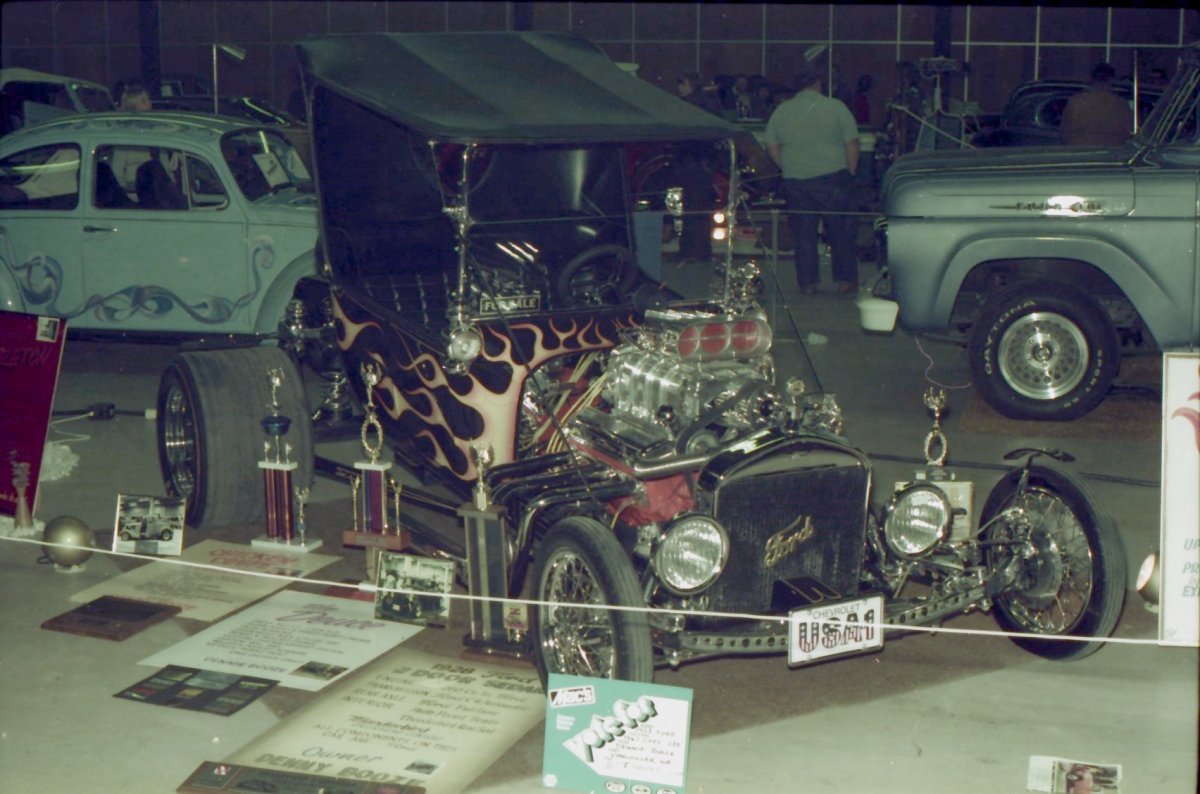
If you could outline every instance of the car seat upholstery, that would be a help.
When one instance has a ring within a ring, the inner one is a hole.
[[[140,207],[148,209],[186,209],[186,203],[181,191],[170,178],[165,168],[157,157],[153,157],[138,168],[136,175],[136,190]]]
[[[128,208],[132,206],[132,202],[120,185],[110,165],[104,162],[98,162],[96,168],[95,201],[95,207],[108,209],[115,208]]]

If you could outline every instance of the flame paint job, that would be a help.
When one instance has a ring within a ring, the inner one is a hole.
[[[447,372],[443,366],[444,344],[424,326],[416,327],[400,318],[386,323],[374,318],[380,314],[363,308],[347,292],[334,292],[333,311],[339,348],[347,354],[347,365],[356,368],[365,360],[380,363],[384,376],[374,392],[381,419],[392,442],[402,439],[427,468],[447,470],[458,481],[469,482],[477,478],[470,450],[475,446],[492,447],[495,465],[513,461],[522,391],[529,375],[545,362],[562,356],[615,347],[622,331],[638,325],[635,312],[628,307],[582,310],[568,314],[546,314],[509,321],[491,320],[477,324],[484,340],[482,352],[464,375]]]

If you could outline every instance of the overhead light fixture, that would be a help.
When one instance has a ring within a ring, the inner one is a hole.
[[[212,43],[213,109],[214,115],[219,115],[218,61],[218,54],[222,54],[237,63],[243,63],[247,55],[246,50],[235,45],[228,44]]]

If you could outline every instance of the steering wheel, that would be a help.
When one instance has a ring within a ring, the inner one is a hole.
[[[627,301],[629,292],[637,275],[637,269],[633,252],[623,245],[608,244],[589,249],[569,260],[562,268],[555,281],[555,294],[560,306],[601,305],[617,305]]]

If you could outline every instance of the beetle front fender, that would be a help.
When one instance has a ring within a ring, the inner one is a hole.
[[[277,331],[288,303],[292,299],[297,282],[302,278],[318,276],[318,271],[314,249],[310,250],[291,261],[272,282],[260,306],[255,321],[254,333],[262,335],[272,334]]]

